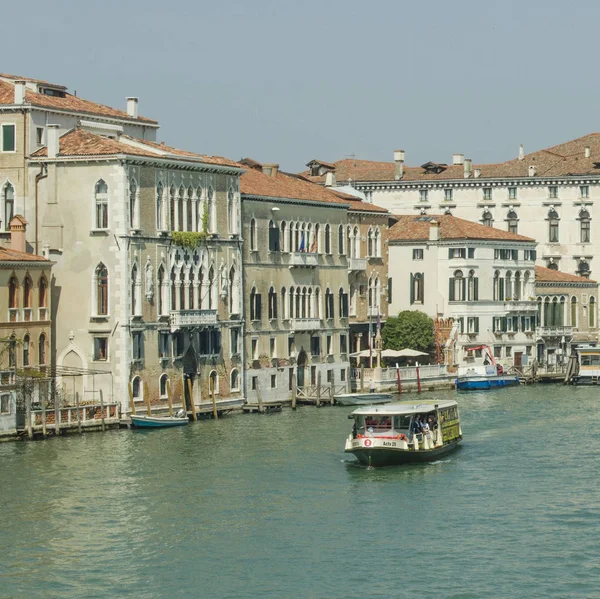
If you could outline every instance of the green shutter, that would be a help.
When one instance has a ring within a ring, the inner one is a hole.
[[[475,277],[474,280],[474,295],[473,299],[476,301],[478,301],[478,277]]]
[[[425,303],[424,300],[424,273],[421,273],[421,300],[423,304]]]
[[[410,304],[412,305],[414,302],[414,277],[412,273],[410,273]]]
[[[455,279],[451,278],[449,280],[449,301],[454,301],[454,280]]]
[[[474,320],[474,327],[475,333],[479,333],[479,317],[475,317]]]

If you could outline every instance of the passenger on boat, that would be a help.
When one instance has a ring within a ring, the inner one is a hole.
[[[419,420],[419,416],[415,415],[411,426],[411,432],[414,434],[418,434],[422,432],[422,430],[421,425]]]

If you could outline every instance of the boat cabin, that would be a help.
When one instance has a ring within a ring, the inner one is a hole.
[[[579,346],[577,350],[579,365],[579,378],[589,378],[598,380],[600,376],[600,347],[588,346]]]

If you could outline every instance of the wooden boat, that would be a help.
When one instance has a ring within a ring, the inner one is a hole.
[[[520,384],[520,380],[517,375],[504,373],[502,366],[496,362],[492,352],[489,346],[483,345],[469,348],[469,351],[481,350],[485,351],[483,363],[479,364],[472,363],[459,367],[455,384],[457,390],[486,390],[518,385]]]
[[[405,403],[395,403],[382,406],[361,407],[352,412],[348,417],[354,420],[353,431],[346,440],[344,452],[354,455],[361,464],[374,467],[436,460],[455,449],[462,438],[457,401],[447,400],[434,403],[413,404]],[[417,424],[422,419],[429,419],[429,431]]]
[[[184,412],[182,415],[170,416],[135,415],[130,415],[133,426],[139,428],[161,428],[179,426],[190,424],[186,414]]]
[[[334,399],[337,404],[342,406],[363,405],[371,405],[388,403],[392,401],[392,393],[375,393],[351,393],[334,395]]]

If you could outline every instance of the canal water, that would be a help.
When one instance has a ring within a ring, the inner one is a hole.
[[[346,417],[351,408],[305,407],[269,415],[239,415],[199,422],[184,428],[146,432],[122,431],[0,445],[0,597],[135,598],[205,597],[210,598],[350,598],[429,597],[463,599],[499,597],[600,597],[600,433],[600,389],[552,385],[467,394],[435,393],[437,398],[458,397],[465,441],[459,451],[436,463],[370,470],[358,466],[342,449],[351,424]],[[410,401],[432,399],[433,393],[403,396]]]

